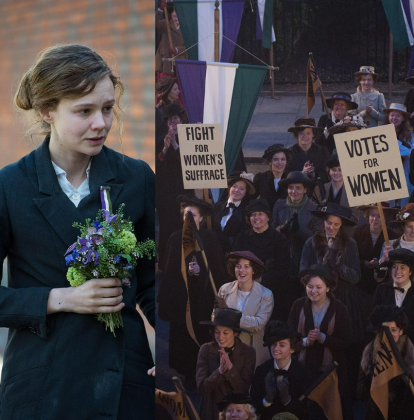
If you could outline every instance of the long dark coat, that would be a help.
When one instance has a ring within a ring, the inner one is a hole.
[[[0,170],[0,264],[7,256],[9,288],[1,287],[0,302],[0,327],[9,327],[9,337],[5,353],[1,382],[1,419],[116,419],[123,381],[139,389],[132,398],[140,403],[140,418],[147,419],[153,418],[154,390],[154,379],[146,373],[153,363],[143,321],[136,309],[137,302],[150,322],[154,327],[154,263],[141,259],[131,281],[131,288],[124,288],[123,300],[126,305],[122,310],[124,328],[117,331],[115,337],[92,315],[62,312],[47,316],[47,303],[50,289],[69,287],[66,277],[67,267],[63,256],[70,245],[76,241],[79,230],[71,226],[75,222],[84,223],[86,218],[94,219],[101,206],[99,186],[111,186],[110,194],[114,210],[125,202],[125,218],[130,217],[139,241],[154,236],[154,182],[152,170],[144,163],[119,154],[105,147],[92,161],[89,183],[91,193],[81,201],[77,209],[61,189],[51,162],[48,145],[46,140],[39,148],[16,163]]]
[[[273,357],[258,367],[255,372],[250,393],[257,413],[261,415],[260,420],[271,420],[274,415],[278,413],[287,412],[294,414],[301,420],[306,418],[306,406],[304,401],[299,401],[300,398],[310,385],[310,377],[308,369],[295,359],[292,359],[290,367],[286,372],[289,382],[289,393],[291,397],[291,401],[285,406],[281,403],[277,394],[274,399],[273,404],[268,407],[264,407],[263,400],[266,395],[265,378],[269,371],[275,371]]]
[[[276,192],[274,182],[274,176],[272,170],[267,170],[269,171],[257,173],[254,178],[254,184],[256,191],[255,197],[259,197],[268,201],[271,212],[275,204],[278,199],[286,199],[287,195],[287,190],[283,188],[279,188]],[[282,179],[286,178],[288,172],[283,172]]]
[[[216,341],[210,342],[201,346],[197,362],[197,369],[196,378],[198,391],[203,397],[200,414],[202,420],[218,419],[219,415],[219,411],[216,405],[218,402],[222,401],[224,396],[233,391],[241,392],[247,394],[251,384],[254,372],[256,357],[255,349],[244,343],[236,336],[234,349],[230,357],[233,367],[222,375],[219,371],[220,362],[219,347]]]
[[[334,138],[335,137],[331,134],[326,138],[324,133],[322,132],[315,136],[315,143],[321,146],[325,146],[328,150],[331,155],[332,151],[336,148]],[[317,126],[321,128],[328,128],[328,129],[334,126],[334,124],[331,118],[328,119],[327,115],[325,114],[319,118],[318,124]]]
[[[188,295],[181,272],[181,253],[182,229],[171,235],[168,241],[165,260],[165,269],[162,276],[157,300],[159,304],[159,315],[162,320],[170,322],[169,353],[169,363],[170,367],[187,376],[195,377],[197,359],[199,348],[187,331],[186,322],[186,308]],[[190,254],[186,260],[187,276],[190,300],[190,306],[192,323],[198,343],[201,345],[212,340],[205,325],[199,325],[200,321],[207,321],[211,319],[214,303],[214,295],[205,267],[200,251]],[[217,290],[226,280],[224,254],[214,232],[200,228],[199,233],[204,246],[206,255]],[[192,259],[195,255],[201,271],[199,276],[189,276],[188,266]]]

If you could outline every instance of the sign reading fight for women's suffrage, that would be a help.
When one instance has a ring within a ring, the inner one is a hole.
[[[409,196],[394,126],[391,124],[382,126],[334,135],[337,150],[350,207],[407,197]]]
[[[183,124],[177,126],[180,145],[180,155],[181,159],[183,180],[185,189],[227,188],[227,180],[225,162],[224,149],[221,124]]]

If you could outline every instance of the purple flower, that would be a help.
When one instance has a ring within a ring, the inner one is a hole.
[[[85,239],[78,237],[78,241],[81,246],[81,248],[77,251],[82,252],[84,252],[89,250],[89,249],[93,247],[93,243]]]
[[[118,218],[118,215],[111,215],[108,210],[103,210],[103,214],[105,217],[106,222],[108,222],[110,224],[114,223]]]
[[[75,249],[77,242],[76,242],[70,246],[64,255],[65,256],[70,253]]]
[[[122,278],[122,282],[123,286],[130,287],[131,287],[131,283],[129,279],[128,278],[124,278],[123,280]]]
[[[96,221],[94,222],[93,223],[93,224],[97,230],[101,229],[103,226],[99,223],[101,222]]]
[[[90,262],[94,261],[94,266],[99,265],[99,254],[98,252],[93,250],[89,250],[88,254],[87,255],[87,262],[90,263]]]
[[[90,239],[94,245],[99,245],[103,243],[104,241],[104,240],[100,234],[95,234],[90,237]]]
[[[66,262],[66,266],[69,266],[71,262],[75,261],[74,256],[73,258],[73,254],[69,254],[71,255],[67,255],[65,258]]]

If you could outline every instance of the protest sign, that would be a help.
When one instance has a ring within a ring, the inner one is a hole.
[[[348,200],[350,207],[407,197],[409,195],[407,187],[394,125],[390,124],[372,128],[338,134],[334,136]]]
[[[227,180],[225,162],[224,149],[221,124],[183,124],[177,126],[180,146],[180,152],[184,189],[190,189],[227,188]]]

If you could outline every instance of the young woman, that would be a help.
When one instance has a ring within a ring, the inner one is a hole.
[[[240,392],[247,393],[250,387],[255,367],[256,357],[254,348],[242,342],[238,337],[239,332],[248,332],[240,328],[241,312],[235,309],[227,308],[216,308],[214,321],[202,321],[201,324],[208,324],[213,326],[212,331],[215,341],[207,343],[201,346],[198,356],[196,378],[199,393],[203,396],[200,414],[202,420],[217,419],[219,413],[217,405],[229,392]]]
[[[62,45],[44,50],[22,78],[15,97],[15,105],[25,111],[32,111],[46,137],[40,147],[16,163],[0,170],[0,264],[7,256],[9,288],[1,287],[0,303],[2,310],[0,326],[10,328],[2,373],[1,416],[5,418],[40,418],[44,419],[110,417],[120,419],[133,419],[138,411],[144,420],[154,417],[154,378],[147,376],[147,370],[153,364],[143,321],[136,309],[137,302],[149,320],[154,326],[154,263],[142,260],[132,275],[131,288],[122,288],[122,280],[115,278],[93,279],[76,288],[69,287],[66,277],[67,268],[63,256],[70,245],[76,241],[79,230],[73,227],[74,222],[84,223],[87,218],[94,220],[101,205],[99,186],[109,186],[114,210],[125,202],[125,215],[134,225],[137,239],[154,237],[154,175],[146,163],[122,155],[104,146],[114,118],[119,115],[118,105],[124,86],[100,56],[88,47],[79,45]],[[95,313],[113,313],[122,310],[124,327],[114,337],[96,320]]]

